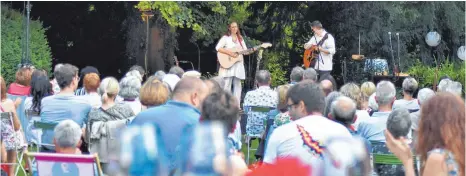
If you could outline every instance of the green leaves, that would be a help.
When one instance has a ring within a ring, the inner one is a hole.
[[[23,21],[24,17],[18,12],[11,9],[6,6],[2,6],[1,9],[1,47],[1,60],[0,64],[1,68],[1,74],[8,84],[15,80],[15,74],[17,70],[17,65],[21,63],[22,53],[22,46],[24,34],[23,33]],[[40,21],[34,20],[30,20],[30,34],[29,53],[32,64],[39,69],[43,69],[50,73],[52,65],[51,64],[51,51],[45,34],[46,30]]]

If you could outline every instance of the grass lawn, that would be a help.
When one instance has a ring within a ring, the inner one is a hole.
[[[252,164],[256,162],[255,157],[254,155],[256,151],[255,150],[251,150],[253,151],[250,151],[249,161],[249,165]],[[246,140],[242,140],[242,146],[241,151],[244,155],[246,160],[247,154],[247,145],[245,141]],[[251,149],[257,149],[259,145],[259,143],[257,139],[253,140],[252,141]]]

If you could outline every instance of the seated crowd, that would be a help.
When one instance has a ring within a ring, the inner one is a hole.
[[[1,163],[14,163],[18,156],[16,152],[25,146],[37,145],[39,152],[69,154],[97,154],[104,174],[115,175],[122,173],[133,175],[175,175],[184,174],[207,175],[300,175],[465,175],[465,160],[465,106],[461,84],[447,77],[442,79],[435,91],[429,88],[419,88],[416,79],[409,77],[402,82],[402,99],[397,99],[395,86],[391,81],[365,82],[361,84],[347,83],[339,88],[331,76],[319,77],[314,69],[292,68],[289,83],[272,88],[272,76],[268,70],[258,70],[255,76],[257,88],[246,93],[242,102],[225,89],[225,81],[220,76],[202,80],[198,71],[186,71],[174,65],[167,74],[162,69],[143,81],[147,73],[141,66],[132,66],[120,81],[113,77],[102,78],[97,68],[88,66],[81,70],[70,64],[57,64],[53,71],[53,79],[49,79],[46,71],[23,65],[16,73],[16,81],[7,87],[5,80],[0,76],[0,112],[13,114],[10,121],[2,119]],[[23,109],[36,115],[28,115],[25,126],[17,109]],[[35,122],[51,124],[54,128],[41,130],[33,126]],[[255,138],[259,143],[255,155],[249,156]],[[14,176],[14,168],[2,166],[2,171]],[[253,156],[258,163],[248,168],[247,164]],[[383,162],[382,156],[393,156],[392,162]],[[26,166],[34,173],[38,168]],[[248,148],[247,154],[241,152]]]

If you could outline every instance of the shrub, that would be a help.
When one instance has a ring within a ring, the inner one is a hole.
[[[24,27],[23,23],[24,17],[21,13],[10,8],[3,4],[1,7],[1,67],[1,73],[5,80],[8,84],[14,81],[17,67],[21,62],[22,54],[22,48],[24,33]],[[46,70],[49,74],[51,70],[51,51],[45,34],[46,30],[39,20],[30,20],[30,27],[29,54],[31,62],[37,68]]]
[[[463,86],[463,92],[465,89],[465,65],[463,62],[455,61],[451,61],[447,58],[444,63],[442,63],[439,67],[438,73],[437,84],[440,77],[447,75],[455,81],[460,82]],[[433,67],[423,64],[418,60],[408,71],[409,74],[418,80],[419,84],[419,87],[427,87],[432,88],[435,79],[436,67]]]

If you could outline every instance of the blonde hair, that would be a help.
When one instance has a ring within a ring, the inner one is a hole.
[[[290,85],[281,85],[277,87],[277,91],[279,99],[278,106],[277,108],[280,110],[287,108],[287,98],[286,98],[288,90],[290,87]]]
[[[374,93],[375,93],[376,89],[376,87],[374,83],[372,82],[364,82],[361,86],[361,96],[363,97],[361,97],[364,101],[368,101],[369,97]]]
[[[169,90],[167,86],[166,86],[160,81],[156,79],[150,79],[144,83],[140,90],[140,93],[139,98],[142,105],[147,106],[157,106],[165,103],[169,98]]]
[[[118,80],[113,77],[106,77],[106,78],[102,80],[98,89],[98,92],[104,99],[108,97],[116,98],[116,95],[118,95],[120,89]]]

